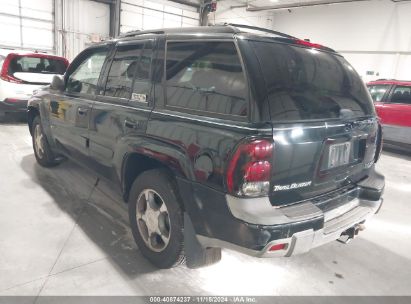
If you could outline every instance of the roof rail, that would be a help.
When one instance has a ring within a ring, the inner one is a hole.
[[[134,37],[139,35],[148,34],[162,34],[166,33],[162,30],[152,30],[154,31],[147,30],[149,31],[133,30],[135,31],[130,31],[125,33],[118,36],[120,38]]]
[[[380,78],[382,79],[373,80],[376,81],[385,81],[400,82],[411,82],[411,80],[403,80],[392,78]]]
[[[292,39],[299,39],[295,37],[281,32],[267,29],[259,27],[252,26],[239,24],[227,23],[221,23],[223,24],[218,24],[216,25],[221,25],[230,26],[238,28],[243,28],[260,31],[263,32],[274,34],[278,36],[279,36]]]

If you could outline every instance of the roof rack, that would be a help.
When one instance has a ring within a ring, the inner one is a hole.
[[[295,37],[281,32],[267,29],[259,27],[252,26],[239,24],[227,23],[221,23],[223,24],[218,24],[216,25],[221,25],[230,26],[238,28],[243,28],[260,31],[263,32],[274,34],[278,36],[279,36],[292,39],[299,39]]]
[[[133,30],[135,31],[130,31],[125,33],[118,36],[120,38],[134,37],[139,35],[148,34],[162,34],[166,33],[162,30],[156,30],[152,31],[148,30],[149,31]]]

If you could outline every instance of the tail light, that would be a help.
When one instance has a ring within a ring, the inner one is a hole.
[[[9,68],[11,60],[13,60],[16,56],[17,58],[17,54],[11,53],[12,54],[8,54],[3,63],[2,68],[0,74],[0,78],[5,81],[15,83],[23,83],[23,81],[22,80],[17,78],[12,75],[9,74]]]
[[[228,192],[235,195],[242,196],[249,196],[253,197],[267,195],[269,190],[271,171],[272,166],[271,162],[273,150],[273,142],[266,140],[254,140],[240,144],[235,151],[229,163],[226,174],[226,183]]]
[[[376,151],[374,160],[375,164],[379,159],[382,151],[383,143],[382,129],[380,124],[378,124],[378,129],[376,139]]]
[[[279,243],[281,244],[276,244],[271,246],[269,249],[270,252],[274,251],[283,250],[287,248],[287,244],[285,243]]]

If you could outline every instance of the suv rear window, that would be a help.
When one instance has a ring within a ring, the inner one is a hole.
[[[13,56],[10,62],[8,69],[8,74],[11,75],[21,72],[26,73],[36,73],[59,74],[64,74],[67,67],[66,65],[66,61],[62,59],[58,59],[44,56],[38,57],[32,55],[28,56]]]
[[[247,115],[248,104],[246,96],[247,89],[244,75],[241,63],[234,42],[197,41],[187,42],[168,42],[167,45],[166,77],[167,81],[167,106],[189,109],[201,115],[207,115],[211,113],[226,115],[243,116]]]
[[[373,105],[366,88],[359,76],[343,57],[336,54],[279,43],[261,42],[251,42],[258,57],[267,89],[270,112],[272,121],[292,121],[341,118],[353,118],[374,114]]]

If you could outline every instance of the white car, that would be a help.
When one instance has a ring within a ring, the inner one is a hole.
[[[68,61],[62,57],[41,53],[0,49],[0,117],[8,113],[25,112],[27,107],[27,102],[34,90],[42,86],[50,84],[54,75],[58,74],[63,75],[68,65]]]

